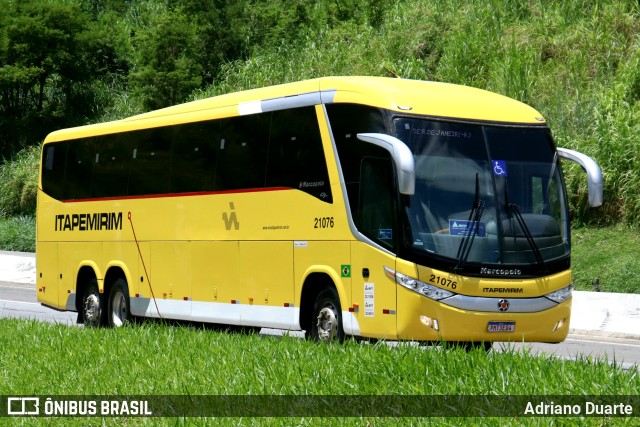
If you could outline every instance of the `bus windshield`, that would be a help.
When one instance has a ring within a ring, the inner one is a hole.
[[[470,264],[496,265],[494,271],[511,266],[539,265],[542,272],[549,261],[569,257],[568,216],[561,171],[549,130],[545,127],[510,127],[448,122],[397,117],[394,121],[396,137],[404,142],[414,152],[416,181],[414,194],[403,199],[405,227],[405,246],[415,253],[448,259],[457,269]]]

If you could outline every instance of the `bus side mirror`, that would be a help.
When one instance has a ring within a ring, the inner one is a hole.
[[[603,201],[603,177],[601,169],[594,159],[580,152],[564,148],[557,148],[558,155],[562,158],[572,161],[580,165],[585,171],[587,175],[588,191],[589,203],[591,207],[597,207],[602,205]]]
[[[413,195],[415,192],[415,163],[413,154],[407,145],[398,139],[389,135],[376,133],[361,133],[356,135],[359,140],[376,145],[388,151],[391,155],[396,167],[398,184],[400,193],[406,195]]]

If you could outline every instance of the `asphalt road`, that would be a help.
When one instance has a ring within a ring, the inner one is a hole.
[[[75,324],[78,313],[65,312],[61,312],[42,306],[37,300],[36,296],[35,285],[30,284],[7,282],[0,282],[0,318],[13,318],[34,319],[44,321],[71,324]]]
[[[636,340],[615,339],[615,338],[570,335],[563,343],[555,344],[527,343],[494,343],[494,351],[503,351],[510,349],[520,351],[526,348],[531,354],[549,355],[562,359],[579,360],[583,359],[600,360],[610,363],[614,363],[623,369],[640,369],[640,342]],[[61,312],[42,306],[37,302],[35,285],[0,281],[0,318],[21,318],[75,325],[77,314],[70,312]],[[282,332],[262,329],[262,333],[266,335],[278,335]]]

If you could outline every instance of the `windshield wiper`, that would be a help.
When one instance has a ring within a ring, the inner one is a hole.
[[[522,231],[528,243],[534,254],[534,256],[537,262],[542,268],[545,273],[547,272],[545,263],[539,248],[536,243],[521,213],[518,205],[509,201],[507,185],[505,181],[505,206],[507,210],[512,212]],[[515,238],[515,231],[514,236]]]
[[[457,272],[462,270],[467,261],[474,240],[480,229],[479,224],[484,210],[485,204],[484,200],[479,200],[479,173],[476,173],[474,200],[465,231],[456,256],[458,261],[453,270]]]

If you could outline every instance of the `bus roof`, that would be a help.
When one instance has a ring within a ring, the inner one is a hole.
[[[380,77],[348,76],[336,76],[313,79],[232,93],[190,102],[145,113],[117,121],[55,131],[47,137],[46,142],[146,128],[254,113],[285,108],[323,103],[356,103],[409,114],[416,114],[434,117],[501,123],[526,124],[541,124],[545,122],[540,113],[526,104],[499,94],[471,87],[447,83]]]

